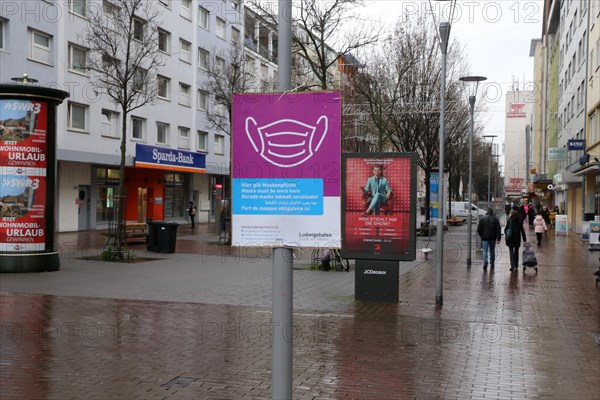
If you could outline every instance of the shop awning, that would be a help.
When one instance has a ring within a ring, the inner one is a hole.
[[[592,174],[595,175],[599,173],[600,173],[600,162],[594,162],[585,165],[573,171],[573,175],[578,176],[583,176],[588,174]]]

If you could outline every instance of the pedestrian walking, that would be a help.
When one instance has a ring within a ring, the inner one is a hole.
[[[525,231],[523,227],[523,223],[519,217],[519,212],[512,210],[504,230],[506,244],[509,250],[510,261],[511,265],[510,272],[518,270],[519,260],[519,248],[521,244],[521,237],[526,244],[527,241]]]
[[[501,228],[499,220],[494,214],[494,210],[491,208],[487,208],[487,214],[478,222],[477,232],[482,241],[482,247],[483,269],[486,270],[488,265],[488,254],[489,256],[489,262],[491,269],[494,269],[495,263],[495,249],[496,243],[500,243],[501,237]]]
[[[191,222],[191,228],[194,229],[195,227],[195,216],[197,212],[196,207],[195,207],[193,202],[191,201],[190,200],[187,211]]]
[[[506,218],[508,219],[510,212],[512,208],[511,204],[509,203],[511,202],[507,202],[505,206],[505,210]]]
[[[536,213],[534,208],[533,205],[529,204],[527,211],[527,216],[529,224],[530,229],[532,229],[534,228],[533,224],[534,218],[535,220]]]
[[[543,235],[547,230],[547,226],[545,221],[543,217],[539,211],[538,213],[534,219],[533,224],[537,240],[537,245],[541,247],[541,242]]]
[[[528,209],[526,204],[521,204],[518,209],[518,215],[521,222],[524,223],[527,218],[527,213]]]

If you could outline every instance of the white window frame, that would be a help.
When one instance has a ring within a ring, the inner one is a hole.
[[[171,8],[170,5],[170,0],[158,0],[159,3],[165,7],[170,9]]]
[[[86,16],[87,5],[87,1],[85,0],[69,0],[68,2],[69,12],[82,17],[85,18]],[[82,9],[80,13],[76,8],[77,5],[82,5]]]
[[[7,29],[6,29],[8,21],[2,18],[0,18],[0,50],[5,50],[7,49],[5,44],[7,35],[6,36]]]
[[[208,132],[198,130],[197,133],[197,151],[200,152],[207,153],[208,151]]]
[[[132,116],[131,119],[131,140],[141,142],[145,140],[145,119],[138,117]],[[136,122],[139,122],[140,130],[141,130],[140,135],[142,137],[136,137],[134,136],[135,132]]]
[[[589,143],[591,144],[596,143],[599,139],[599,134],[598,130],[600,129],[600,124],[597,123],[596,120],[599,117],[596,115],[600,109],[597,108],[595,111],[590,114],[589,121],[590,130]]]
[[[208,10],[201,6],[199,6],[198,21],[198,25],[202,28],[206,30],[210,30],[210,14]]]
[[[208,92],[207,92],[203,90],[198,90],[198,102],[197,106],[198,110],[203,111],[207,111],[208,109],[208,103],[209,99]]]
[[[185,18],[189,20],[191,20],[192,16],[191,11],[192,4],[191,0],[181,0],[180,3],[180,15]]]
[[[191,64],[191,49],[192,44],[188,41],[182,38],[181,37],[179,41],[180,45],[180,52],[179,59],[189,64]],[[187,46],[187,50],[183,49],[186,44]]]
[[[120,8],[115,5],[109,1],[103,0],[102,7],[103,15],[105,16],[108,28],[113,31],[116,31],[115,24],[115,19],[118,18]]]
[[[52,51],[52,36],[43,32],[34,29],[30,29],[30,59],[34,61],[40,62],[46,64],[51,65],[53,56]],[[48,44],[47,46],[37,43],[35,39],[38,36],[47,39]],[[40,53],[47,55],[44,57],[40,57]]]
[[[157,37],[158,43],[158,50],[166,54],[170,54],[170,33],[167,31],[162,29],[158,29],[158,33]],[[164,45],[165,49],[161,49],[161,34],[164,35],[165,41]]]
[[[144,41],[145,22],[142,20],[138,18],[134,18],[133,35],[133,39],[137,41]]]
[[[223,73],[225,69],[225,59],[221,57],[216,56],[215,59],[215,72],[218,74]]]
[[[226,21],[218,17],[216,17],[216,36],[224,40],[225,40],[226,36],[226,28],[227,24]]]
[[[178,148],[185,149],[190,149],[189,138],[190,129],[186,127],[181,127],[181,125],[178,129]]]
[[[219,134],[215,134],[214,136],[213,153],[217,155],[224,155],[225,153],[225,136]]]
[[[72,43],[68,43],[68,59],[69,71],[80,74],[87,75],[86,66],[87,68],[87,49]],[[84,69],[77,68],[74,64],[75,57],[74,56],[74,52],[75,50],[83,52],[84,58]]]
[[[132,87],[134,90],[143,91],[144,89],[144,85],[146,78],[147,71],[143,69],[138,67],[134,72],[134,75],[131,82],[132,83]]]
[[[599,38],[596,43],[596,63],[595,67],[596,71],[599,67],[600,69],[600,38]],[[598,5],[598,6],[600,10],[600,5]]]
[[[159,144],[168,145],[169,143],[169,124],[161,122],[157,122],[156,125],[156,143]],[[162,142],[160,139],[160,130],[163,129],[165,130],[162,132],[164,136],[164,140]]]
[[[161,75],[157,75],[157,91],[156,93],[158,98],[165,100],[169,100],[170,98],[170,78]],[[164,93],[162,93],[161,87],[162,87],[161,83],[164,83]]]
[[[239,46],[240,44],[241,33],[240,30],[234,27],[232,27],[231,30],[231,43],[232,43],[234,47]]]
[[[119,129],[118,118],[118,113],[114,112],[110,110],[102,109],[101,115],[105,115],[109,118],[105,119],[102,116],[100,121],[101,125],[101,136],[115,138],[119,138],[119,134],[118,127]]]
[[[73,102],[68,102],[68,108],[67,125],[69,130],[80,132],[88,132],[88,116],[89,108],[87,105]],[[74,126],[74,111],[75,109],[79,110],[83,112],[83,127],[78,126]]]
[[[190,94],[191,90],[191,85],[184,83],[180,82],[179,85],[179,104],[186,106],[191,106],[191,98]]]
[[[208,70],[209,66],[210,53],[206,50],[201,48],[198,48],[198,68],[202,69],[203,70]]]

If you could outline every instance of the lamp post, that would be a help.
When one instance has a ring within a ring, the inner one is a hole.
[[[474,131],[474,108],[479,82],[486,80],[488,78],[481,76],[467,76],[459,78],[465,86],[469,95],[468,99],[470,108],[470,123],[469,146],[469,161],[468,184],[468,196],[469,210],[468,233],[468,244],[467,263],[467,267],[470,268],[472,259],[471,257],[472,253],[472,205],[471,207],[472,191],[472,143]]]
[[[487,196],[487,206],[489,209],[491,198],[490,193],[491,185],[490,187],[491,181],[491,161],[493,157],[492,153],[493,149],[493,144],[494,138],[498,136],[496,135],[484,135],[481,137],[486,138],[491,138],[490,147],[490,155],[488,165],[488,175]]]
[[[439,169],[438,184],[438,197],[439,195],[438,207],[439,213],[437,223],[437,257],[436,280],[436,305],[440,306],[443,305],[443,260],[444,238],[443,234],[444,206],[444,158],[445,124],[445,97],[446,75],[446,60],[450,30],[451,26],[449,22],[441,22],[439,26],[440,42],[440,46],[442,54],[442,68],[440,94],[439,149],[439,160],[438,165]]]

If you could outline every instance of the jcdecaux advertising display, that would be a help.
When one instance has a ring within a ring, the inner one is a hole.
[[[232,245],[240,246],[257,246],[280,245],[307,247],[341,247],[340,198],[340,94],[335,92],[301,93],[239,94],[234,96],[233,117]]]

